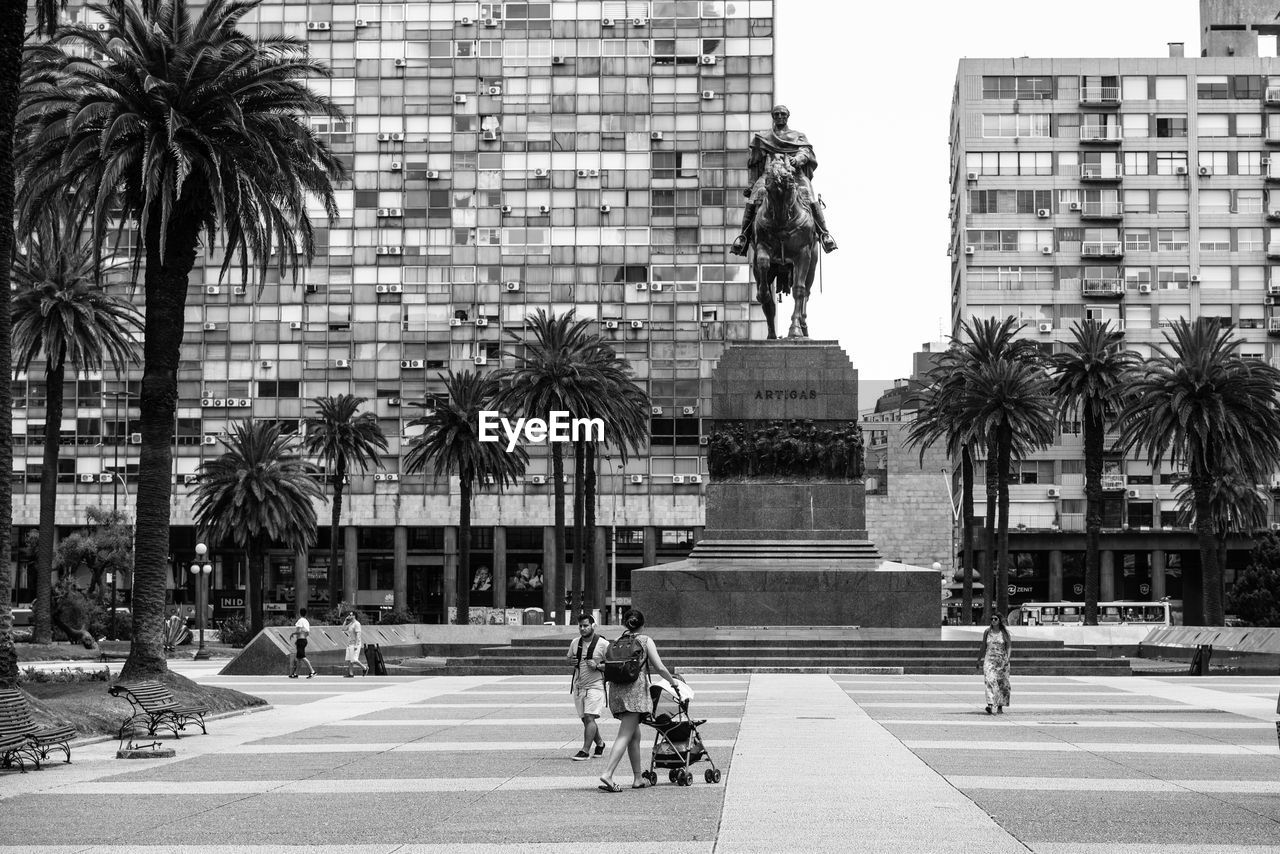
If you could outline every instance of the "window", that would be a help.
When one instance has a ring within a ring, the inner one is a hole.
[[[1246,252],[1259,252],[1264,250],[1264,232],[1262,228],[1239,228],[1237,231],[1237,251]]]
[[[1209,99],[1227,99],[1229,95],[1229,87],[1228,76],[1197,76],[1197,97],[1202,100]]]
[[[1262,99],[1262,78],[1255,75],[1236,75],[1231,78],[1232,90],[1232,97],[1236,99]]]
[[[1148,114],[1126,113],[1121,117],[1123,137],[1127,139],[1136,138],[1145,138],[1150,135],[1149,126],[1149,118]]]
[[[1157,251],[1185,251],[1188,247],[1188,229],[1176,229],[1162,228],[1157,230]]]
[[[1197,126],[1197,136],[1202,138],[1215,137],[1229,137],[1229,117],[1225,114],[1202,114],[1198,117]]]
[[[1236,114],[1235,118],[1236,128],[1235,135],[1238,137],[1260,137],[1262,134],[1262,117],[1258,114]]]
[[[1231,268],[1226,266],[1201,266],[1199,273],[1201,290],[1230,290],[1232,281]]]
[[[1261,213],[1264,209],[1264,191],[1259,189],[1236,190],[1235,213]]]
[[[1237,173],[1240,175],[1250,175],[1255,176],[1263,174],[1262,163],[1262,156],[1261,152],[1249,152],[1243,151],[1237,153]]]
[[[1019,291],[1024,290],[1051,290],[1054,285],[1054,267],[999,266],[997,267],[978,267],[970,268],[967,279],[967,284],[971,289],[992,291],[997,290]]]
[[[1201,190],[1198,199],[1199,212],[1206,214],[1225,214],[1231,212],[1231,191],[1225,190]]]
[[[1157,190],[1156,197],[1156,212],[1161,213],[1188,213],[1188,190]]]
[[[1161,290],[1184,290],[1189,288],[1189,270],[1185,267],[1159,267],[1157,271],[1157,282]]]
[[[1048,176],[1053,174],[1053,155],[1049,152],[973,152],[966,154],[966,171],[974,171],[987,176],[1004,175],[1041,175]]]
[[[1187,134],[1187,118],[1183,116],[1156,116],[1156,138],[1185,138]]]
[[[1126,213],[1150,213],[1150,190],[1125,190],[1123,194],[1123,202]]]
[[[1124,279],[1127,290],[1136,291],[1139,286],[1144,284],[1149,286],[1152,282],[1152,276],[1151,269],[1146,267],[1126,267],[1124,270]],[[1134,309],[1130,305],[1129,310]]]
[[[1181,76],[1175,77],[1167,77],[1163,76],[1155,78],[1155,100],[1186,101],[1186,78]]]
[[[1187,152],[1156,151],[1156,175],[1167,175],[1186,174],[1187,168]]]
[[[1126,152],[1124,155],[1124,174],[1127,176],[1146,176],[1149,172],[1149,158],[1147,152]]]
[[[1231,252],[1230,228],[1200,228],[1199,233],[1199,251],[1204,252]]]
[[[970,195],[970,211],[974,214],[1013,214],[1020,213],[1025,214],[1034,213],[1038,210],[1050,208],[1052,204],[1052,193],[1048,190],[1033,191],[1029,190],[971,190]]]
[[[983,76],[983,100],[1045,100],[1053,98],[1053,77],[1024,76]]]
[[[983,114],[983,138],[1014,138],[1031,137],[1048,138],[1050,134],[1050,116],[1046,114],[1033,115],[1021,114]]]
[[[1125,249],[1127,252],[1140,251],[1151,251],[1150,229],[1125,229],[1124,236]]]
[[[1124,101],[1140,101],[1149,99],[1149,95],[1148,78],[1144,76],[1127,76],[1122,78],[1122,96]]]
[[[1222,151],[1200,151],[1197,156],[1197,166],[1203,168],[1207,168],[1214,175],[1224,175],[1228,174],[1229,166],[1229,157],[1228,152]]]
[[[966,244],[975,246],[979,251],[998,252],[1033,252],[1040,251],[1041,247],[1053,247],[1053,232],[1049,230],[987,229],[983,230],[971,229],[966,232]]]

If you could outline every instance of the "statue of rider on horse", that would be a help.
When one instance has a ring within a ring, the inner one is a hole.
[[[744,213],[742,231],[729,250],[734,254],[747,256],[749,246],[753,247],[752,268],[757,287],[757,297],[764,311],[770,340],[775,338],[775,285],[778,293],[791,295],[795,303],[789,335],[793,338],[807,338],[807,303],[817,268],[818,244],[828,253],[838,248],[826,225],[821,202],[812,188],[811,178],[818,165],[813,148],[805,135],[788,127],[789,109],[781,104],[771,110],[773,124],[769,131],[753,135],[748,163],[750,187],[744,193],[748,199]]]

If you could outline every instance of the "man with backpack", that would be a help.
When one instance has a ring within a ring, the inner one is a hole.
[[[574,665],[571,687],[576,711],[584,726],[583,748],[571,758],[574,762],[602,756],[605,744],[599,733],[597,719],[604,714],[606,706],[604,684],[600,671],[609,642],[597,634],[594,619],[591,614],[583,613],[578,618],[579,636],[571,642],[567,657]],[[594,755],[591,751],[594,742]]]

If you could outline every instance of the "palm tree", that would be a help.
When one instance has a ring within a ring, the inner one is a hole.
[[[1097,625],[1100,590],[1100,541],[1103,499],[1102,478],[1105,435],[1104,415],[1109,409],[1117,411],[1128,380],[1137,363],[1136,355],[1123,349],[1123,333],[1109,324],[1090,319],[1072,326],[1073,339],[1053,360],[1054,388],[1059,400],[1059,413],[1062,419],[1078,413],[1082,421],[1085,467],[1086,522],[1085,625]]]
[[[1219,564],[1213,505],[1214,473],[1230,471],[1250,483],[1267,482],[1280,464],[1280,411],[1275,400],[1280,388],[1280,371],[1261,361],[1241,358],[1237,352],[1240,342],[1213,320],[1201,319],[1191,322],[1181,318],[1164,334],[1166,346],[1156,345],[1156,352],[1131,384],[1128,402],[1120,416],[1120,447],[1143,451],[1153,465],[1166,457],[1172,466],[1187,468],[1186,480],[1193,497],[1203,585],[1204,625],[1223,625],[1224,568]]]
[[[364,474],[372,467],[380,467],[379,452],[386,453],[388,444],[375,415],[370,412],[359,413],[359,407],[366,402],[366,398],[345,394],[339,396],[317,397],[311,401],[317,405],[317,415],[305,418],[304,448],[307,452],[320,458],[331,478],[333,493],[331,514],[328,583],[330,604],[337,606],[343,574],[337,562],[343,492],[347,473],[356,467]],[[341,600],[354,606],[355,590],[341,590]]]
[[[75,225],[62,216],[46,223],[28,242],[12,268],[14,372],[27,371],[43,355],[46,410],[40,495],[39,540],[36,565],[36,595],[33,610],[33,642],[51,643],[52,573],[64,376],[69,365],[73,378],[79,371],[101,371],[108,365],[119,375],[136,357],[136,334],[142,327],[142,318],[130,302],[104,293],[99,286],[93,247],[79,240]]]
[[[997,500],[998,505],[995,584],[998,612],[1008,613],[1009,527],[1009,488],[1012,460],[1024,458],[1033,451],[1047,447],[1052,442],[1056,420],[1056,402],[1052,395],[1052,382],[1038,358],[1006,358],[977,366],[967,376],[959,407],[960,416],[971,425],[975,434],[986,438],[990,460],[993,451],[996,459]]]
[[[558,316],[541,309],[526,319],[527,333],[523,336],[514,330],[508,330],[508,335],[522,347],[503,354],[514,362],[514,367],[496,373],[502,385],[496,399],[497,407],[524,417],[548,418],[553,411],[569,412],[572,417],[584,417],[608,392],[608,385],[591,363],[597,358],[601,339],[590,332],[591,320],[576,320],[574,310]],[[554,553],[544,575],[543,603],[547,618],[552,619],[559,610],[564,587],[560,574],[564,566],[565,544],[565,505],[563,451],[560,443],[550,442],[554,504]]]
[[[469,370],[456,374],[451,372],[441,377],[448,397],[444,402],[427,402],[428,411],[425,416],[412,422],[410,426],[424,426],[424,432],[412,440],[405,461],[405,473],[423,472],[430,466],[435,476],[441,478],[456,474],[459,480],[459,554],[455,576],[455,601],[458,623],[466,625],[469,621],[471,514],[474,487],[477,481],[492,481],[499,490],[516,482],[524,470],[528,458],[526,450],[518,446],[509,453],[501,442],[480,442],[479,417],[480,411],[500,409],[494,402],[499,390],[499,384],[493,373],[481,374]]]
[[[161,633],[167,560],[178,367],[190,273],[202,244],[206,250],[222,235],[223,276],[235,265],[244,280],[265,278],[273,253],[281,276],[305,266],[315,249],[308,205],[317,200],[333,219],[338,214],[332,184],[343,174],[339,161],[310,129],[310,116],[341,116],[334,105],[308,88],[307,78],[327,75],[325,66],[307,58],[305,44],[288,36],[253,39],[237,28],[240,20],[257,8],[259,0],[209,0],[196,16],[184,0],[117,0],[110,5],[90,7],[106,21],[103,32],[83,26],[64,27],[33,55],[18,119],[20,222],[26,229],[47,207],[65,200],[86,214],[94,244],[101,245],[109,232],[137,229],[133,261],[142,267],[146,317],[140,423],[142,439],[136,507],[136,558],[133,641],[121,678],[143,678],[166,671]],[[85,62],[84,55],[107,57],[108,62]]]
[[[276,542],[296,551],[307,549],[315,541],[317,522],[313,499],[323,500],[322,492],[312,475],[315,469],[294,450],[292,436],[281,434],[278,424],[249,420],[230,424],[228,438],[222,441],[227,450],[221,456],[203,463],[194,493],[193,515],[197,526],[207,531],[214,541],[231,542],[245,551],[249,567],[248,596],[252,633],[256,634],[263,629],[263,588],[268,548]]]
[[[1242,534],[1267,529],[1272,501],[1269,493],[1235,471],[1229,469],[1213,472],[1210,486],[1210,509],[1216,536],[1218,564],[1225,570],[1228,553],[1228,539],[1233,534]],[[1195,500],[1194,493],[1185,477],[1178,477],[1177,508],[1181,518],[1191,526],[1195,527]]]

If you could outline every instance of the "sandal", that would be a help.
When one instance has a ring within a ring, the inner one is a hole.
[[[647,779],[637,785],[632,785],[631,788],[634,789],[642,789],[651,787],[653,784]]]
[[[612,793],[619,793],[623,791],[621,787],[615,783],[602,781],[602,784],[597,787],[600,791]]]

